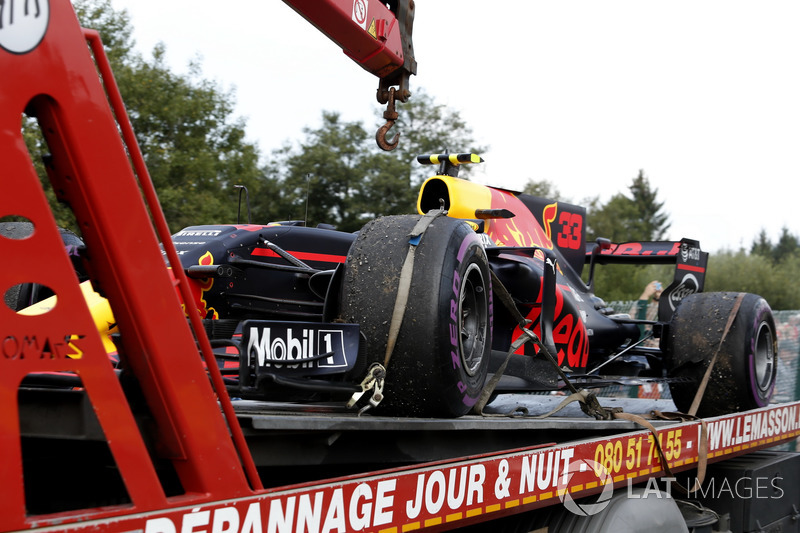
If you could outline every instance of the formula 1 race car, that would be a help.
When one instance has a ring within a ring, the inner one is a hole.
[[[490,393],[563,389],[567,380],[584,387],[608,384],[609,375],[666,380],[678,409],[688,411],[708,366],[714,360],[698,415],[714,415],[768,405],[776,379],[777,332],[768,303],[754,294],[702,293],[707,257],[696,241],[685,239],[679,242],[585,243],[585,208],[468,182],[457,177],[460,165],[482,161],[472,153],[419,156],[418,161],[439,166],[439,172],[421,186],[416,215],[388,216],[370,221],[356,234],[291,221],[262,225],[247,224],[190,226],[172,236],[183,267],[193,284],[195,301],[185,303],[186,313],[200,313],[232,396],[285,401],[340,399],[361,410],[374,406],[379,413],[407,416],[459,417],[471,411],[486,390],[488,376],[495,376]],[[645,321],[612,311],[592,290],[595,265],[610,263],[675,263],[674,281],[662,291],[657,320]],[[652,327],[643,337],[641,324]],[[581,278],[588,264],[588,282]]]

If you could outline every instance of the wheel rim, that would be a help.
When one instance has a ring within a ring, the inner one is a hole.
[[[754,363],[757,385],[761,391],[767,391],[771,385],[775,358],[772,329],[766,322],[759,325],[754,344]]]
[[[488,327],[489,307],[483,274],[478,264],[472,263],[468,267],[462,279],[458,309],[460,319],[459,330],[459,346],[463,368],[469,376],[477,375],[482,362],[488,336]]]

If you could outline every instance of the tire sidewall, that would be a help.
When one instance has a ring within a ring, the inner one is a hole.
[[[776,328],[770,306],[763,298],[758,298],[753,295],[749,295],[753,301],[750,307],[751,311],[746,314],[740,314],[737,326],[741,326],[744,331],[744,348],[746,356],[746,377],[750,387],[751,397],[756,407],[764,407],[768,405],[774,391],[776,379],[776,367],[777,345]],[[759,335],[769,335],[771,339],[760,339],[771,343],[771,364],[768,370],[770,377],[763,386],[759,383],[756,365],[757,353],[759,349]]]
[[[481,364],[472,375],[467,370],[457,333],[460,326],[460,318],[455,311],[464,288],[464,281],[470,269],[476,268],[480,272],[484,285],[484,304],[488,312],[488,337],[491,335],[492,315],[491,277],[485,250],[477,235],[464,222],[459,222],[453,232],[443,232],[450,235],[445,246],[438,242],[437,235],[427,243],[421,243],[416,263],[410,301],[422,304],[424,310],[420,310],[413,304],[409,304],[409,312],[429,316],[435,323],[431,349],[436,358],[431,369],[436,377],[430,381],[431,386],[439,386],[441,393],[442,409],[457,416],[468,412],[476,403],[485,384],[491,347],[487,337],[483,347]],[[432,298],[426,287],[430,287],[431,265],[441,263],[441,274],[438,281],[438,297]],[[404,336],[408,344],[404,349],[414,350],[415,331],[406,331]]]

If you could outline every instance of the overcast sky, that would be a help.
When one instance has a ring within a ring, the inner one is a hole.
[[[670,238],[697,238],[705,250],[748,248],[762,228],[775,243],[783,226],[800,235],[796,190],[800,175],[800,3],[795,0],[537,1],[417,0],[413,40],[419,68],[410,89],[423,88],[439,102],[462,114],[481,144],[490,146],[478,181],[506,188],[520,188],[528,179],[552,181],[562,195],[576,202],[598,196],[603,200],[626,189],[642,168],[671,216]],[[237,114],[247,119],[249,137],[267,155],[286,141],[303,139],[302,128],[320,126],[322,110],[339,111],[345,120],[361,120],[369,130],[380,125],[375,99],[376,79],[352,62],[331,42],[280,0],[237,0],[225,3],[202,0],[111,0],[114,8],[129,10],[139,50],[147,55],[158,41],[165,42],[169,64],[182,73],[191,59],[202,59],[203,75],[236,92]]]

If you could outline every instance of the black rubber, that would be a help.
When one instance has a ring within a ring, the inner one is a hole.
[[[697,414],[702,417],[719,415],[767,406],[773,394],[776,378],[777,339],[775,324],[771,309],[765,300],[758,295],[746,293],[718,355]],[[671,320],[668,334],[664,340],[665,364],[670,376],[690,380],[687,382],[670,383],[670,389],[677,409],[688,412],[700,382],[711,359],[718,348],[738,293],[720,292],[693,294],[682,300]]]
[[[465,222],[442,216],[435,219],[422,236],[416,250],[412,281],[403,322],[387,368],[385,398],[379,407],[382,413],[406,416],[456,417],[467,413],[475,403],[485,383],[491,347],[491,324],[492,300],[488,260],[479,238]],[[352,247],[345,265],[341,305],[342,320],[358,324],[366,343],[366,357],[349,376],[351,380],[360,382],[371,362],[384,362],[390,323],[398,291],[400,272],[408,254],[410,233],[420,217],[410,215],[379,218],[365,225]]]

